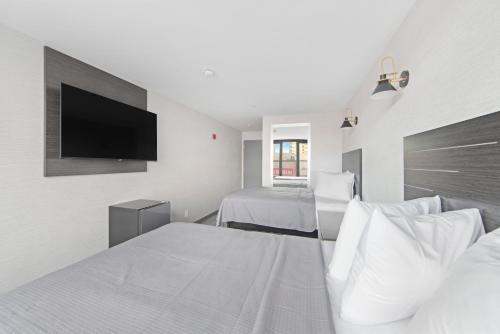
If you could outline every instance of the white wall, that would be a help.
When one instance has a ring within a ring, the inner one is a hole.
[[[272,166],[273,154],[272,135],[273,125],[280,124],[286,124],[309,123],[311,133],[309,147],[311,158],[310,164],[311,166],[311,184],[314,184],[315,174],[319,171],[323,170],[332,171],[341,171],[342,147],[342,132],[340,128],[342,117],[341,113],[311,113],[309,114],[281,115],[277,116],[264,116],[263,121],[263,186],[272,186]]]
[[[148,109],[158,114],[158,162],[148,163],[148,173],[53,177],[49,178],[43,177],[43,133],[44,129],[43,64],[43,49],[41,44],[25,36],[0,26],[0,134],[0,293],[108,248],[108,205],[139,198],[172,200],[173,220],[185,220],[192,221],[216,210],[224,195],[240,187],[241,174],[241,133],[203,115],[166,100],[156,94],[148,93]],[[218,134],[216,142],[211,139],[212,131]],[[189,210],[189,218],[183,218],[185,208]]]
[[[249,140],[262,140],[262,131],[246,131],[242,132],[242,141]]]
[[[293,139],[300,139],[309,140],[309,126],[280,126],[278,127],[273,127],[273,131],[272,138],[274,142],[274,140]]]
[[[411,77],[409,85],[398,98],[391,101],[374,101],[370,99],[378,74],[378,64],[374,64],[373,70],[367,77],[364,84],[350,102],[354,114],[360,116],[360,124],[344,136],[344,151],[363,147],[363,191],[366,200],[381,201],[398,201],[403,199],[403,137],[409,135],[500,110],[500,1],[496,0],[472,1],[468,0],[419,0],[384,54],[394,56],[400,70],[409,69]]]

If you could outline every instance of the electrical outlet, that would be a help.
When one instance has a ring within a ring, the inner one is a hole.
[[[186,219],[189,215],[189,210],[187,209],[185,209],[184,213],[184,217],[186,217]]]

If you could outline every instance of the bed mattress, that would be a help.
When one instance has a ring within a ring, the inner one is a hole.
[[[218,226],[227,226],[228,222],[246,223],[250,224],[267,226],[277,228],[295,230],[305,232],[312,232],[317,229],[314,194],[310,189],[296,188],[271,187],[242,189],[229,195],[224,198],[220,207],[217,220]]]
[[[311,333],[334,333],[333,324],[324,276],[324,268],[319,241],[314,239],[219,228],[197,224],[173,223],[112,248],[12,291],[0,297],[0,333],[218,333],[272,333],[276,334]]]

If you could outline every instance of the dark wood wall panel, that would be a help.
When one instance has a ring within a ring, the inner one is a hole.
[[[147,168],[147,161],[106,159],[71,158],[65,159],[60,159],[60,86],[62,82],[142,109],[147,109],[147,94],[146,90],[101,70],[45,46],[44,52],[45,68],[45,159],[44,172],[45,176],[55,176],[139,172],[145,172]]]
[[[428,151],[408,151],[405,155],[405,161],[407,168],[420,169],[428,169],[452,171],[467,172],[476,172],[480,173],[486,171],[491,170],[491,166],[500,166],[500,146],[497,142],[496,144],[488,144],[483,146],[465,147],[453,149]]]
[[[342,158],[342,171],[344,172],[349,171],[355,174],[355,186],[356,194],[362,198],[362,149],[358,149],[349,152],[343,153]]]
[[[494,208],[494,212],[484,212],[483,221],[486,216],[488,227],[500,226],[500,221],[491,221],[500,217],[500,112],[497,112],[469,120],[410,136],[404,138],[404,159],[405,199],[411,199],[425,196],[440,195],[447,198],[456,199],[468,204],[473,203],[483,206],[490,211]]]
[[[417,198],[434,196],[437,194],[432,190],[428,190],[425,188],[421,188],[414,186],[407,185],[405,184],[404,188],[405,200],[409,200]]]
[[[476,144],[481,143],[494,142],[499,140],[500,120],[499,112],[457,123],[418,134],[406,137],[404,138],[405,146],[405,151],[414,151],[449,147]]]
[[[455,173],[427,171],[421,171],[405,170],[405,184],[419,188],[421,194],[423,190],[429,194],[436,194],[450,197],[477,200],[482,202],[500,205],[500,175],[491,173]]]

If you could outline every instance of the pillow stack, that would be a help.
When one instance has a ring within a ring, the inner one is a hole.
[[[361,240],[345,288],[341,304],[341,318],[351,322],[361,324],[377,324],[399,320],[412,316],[423,302],[431,297],[444,278],[445,274],[461,254],[484,233],[478,209],[472,209],[411,217],[398,217],[388,218],[378,208],[373,214]]]
[[[321,197],[327,199],[339,201],[343,201],[347,202],[351,200],[354,196],[354,174],[349,172],[343,173],[339,173],[319,172],[317,176],[316,185],[314,191],[315,197]]]
[[[500,228],[480,238],[477,243],[468,249],[452,268],[443,283],[430,300],[423,304],[410,322],[407,334],[446,334],[469,333],[494,334],[500,332]]]
[[[331,286],[330,291],[334,290],[332,304],[336,305],[341,318],[354,324],[371,325],[391,322],[407,318],[413,315],[426,300],[430,299],[443,281],[452,264],[485,232],[479,211],[475,209],[470,209],[441,213],[440,197],[419,199],[396,204],[371,204],[353,200],[349,205],[342,224],[332,260],[329,266],[328,281]]]
[[[381,212],[389,217],[408,216],[413,216],[441,212],[441,204],[439,196],[418,199],[396,204],[375,204],[360,201],[356,199],[351,201],[348,206],[341,225],[332,260],[329,266],[329,272],[332,278],[341,281],[345,281],[349,274],[360,239],[373,211],[378,208]]]

